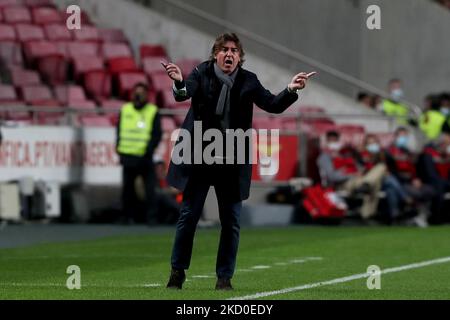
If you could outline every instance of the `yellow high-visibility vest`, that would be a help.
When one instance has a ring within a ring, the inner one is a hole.
[[[434,139],[438,137],[442,131],[442,127],[446,119],[446,118],[440,111],[434,110],[430,110],[421,115],[419,122],[419,127],[424,133],[428,139]]]
[[[404,104],[394,102],[390,100],[385,99],[384,101],[383,99],[383,110],[386,115],[396,117],[399,124],[407,124],[407,120],[406,116],[407,116],[409,111],[407,106],[403,105]]]
[[[117,149],[120,154],[139,156],[145,155],[148,143],[151,139],[154,119],[158,110],[157,106],[153,104],[148,104],[140,110],[137,110],[132,103],[126,103],[121,110],[120,122],[119,143]]]

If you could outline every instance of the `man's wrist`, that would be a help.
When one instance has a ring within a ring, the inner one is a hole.
[[[299,91],[296,89],[291,89],[290,84],[289,86],[288,84],[287,89],[289,93],[296,93]]]
[[[185,87],[185,83],[183,79],[181,81],[177,80],[174,81],[175,87],[179,90],[184,88]]]

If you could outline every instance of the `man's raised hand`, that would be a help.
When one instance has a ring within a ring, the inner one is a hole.
[[[162,66],[164,67],[168,75],[172,80],[177,81],[182,81],[183,79],[182,75],[181,70],[178,66],[172,63],[168,63],[166,64],[165,62],[161,61]]]
[[[288,86],[289,90],[294,91],[303,89],[306,85],[306,83],[308,79],[318,73],[314,71],[315,72],[307,73],[303,72],[299,73],[293,77],[291,81]]]

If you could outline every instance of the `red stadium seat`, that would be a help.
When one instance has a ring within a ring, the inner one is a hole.
[[[88,115],[81,115],[78,120],[80,124],[80,125],[90,127],[112,127],[113,125],[111,121],[111,118],[107,116],[102,116],[96,115],[98,116]]]
[[[60,84],[66,82],[67,80],[68,61],[61,55],[57,54],[57,55],[46,56],[39,59],[38,64],[38,69],[44,81],[53,85]]]
[[[163,132],[168,132],[170,133],[176,129],[177,129],[177,126],[175,120],[171,117],[166,116],[161,118],[161,127]]]
[[[123,73],[119,74],[118,85],[119,83],[119,96],[124,99],[129,100],[130,97],[130,93],[134,86],[139,83],[143,83],[148,84],[147,78],[144,73],[140,72],[129,72],[131,73],[126,72],[128,73]]]
[[[100,107],[105,110],[112,110],[119,111],[127,101],[122,100],[110,99],[108,100],[103,100],[99,102]]]
[[[104,71],[91,71],[84,74],[84,86],[85,90],[89,97],[91,97],[96,100],[101,100],[105,98],[109,98],[111,95],[111,76],[108,72]]]
[[[92,26],[84,26],[80,29],[73,30],[73,34],[74,38],[76,41],[85,42],[99,42],[101,41],[98,30],[96,27]]]
[[[118,43],[122,42],[124,43],[128,43],[128,41],[125,35],[121,29],[98,29],[99,34],[101,41],[106,43],[109,42],[113,42]]]
[[[0,9],[10,6],[21,6],[22,4],[22,0],[0,0]]]
[[[44,26],[44,31],[46,36],[49,41],[71,41],[73,38],[72,33],[67,28],[65,25],[53,24],[48,24]]]
[[[98,54],[98,45],[97,43],[85,42],[74,42],[70,43],[67,43],[67,50],[69,57],[74,58],[72,57],[83,56],[97,56]]]
[[[13,86],[0,84],[0,102],[3,103],[10,101],[17,101],[18,99],[16,92]]]
[[[176,61],[175,64],[178,65],[182,72],[183,77],[186,78],[188,77],[190,73],[194,70],[194,68],[198,66],[201,62],[199,59],[180,59]]]
[[[19,40],[19,41],[24,42],[36,40],[45,40],[45,36],[42,28],[39,26],[28,24],[19,24],[15,26],[16,30],[16,34]]]
[[[105,43],[102,45],[101,52],[102,56],[107,60],[120,57],[133,57],[132,51],[128,45],[124,43]]]
[[[0,63],[3,63],[8,66],[23,66],[22,47],[20,43],[12,42],[6,42],[0,41]]]
[[[164,72],[156,73],[149,75],[149,78],[151,85],[152,90],[158,92],[170,89],[173,87],[173,80],[169,77],[168,77],[167,73],[163,71]]]
[[[54,24],[63,23],[63,20],[61,15],[59,11],[56,9],[49,7],[37,7],[32,9],[32,17],[34,24],[45,25],[50,24]]]
[[[31,23],[32,21],[30,11],[27,7],[17,6],[9,6],[11,7],[6,7],[3,9],[3,13],[5,22],[10,24],[27,23]]]
[[[19,87],[31,85],[37,85],[41,84],[40,78],[38,73],[34,71],[28,70],[19,69],[15,69],[11,71],[12,82],[14,86]]]
[[[72,42],[66,41],[57,41],[55,42],[54,42],[57,48],[58,52],[62,55],[66,57],[69,57],[68,45]]]
[[[82,87],[75,85],[59,85],[54,88],[55,92],[55,95],[58,101],[62,104],[66,104],[70,101],[87,101],[84,91]]]
[[[28,7],[30,8],[43,7],[47,7],[56,8],[55,4],[50,0],[22,0],[23,4]]]
[[[59,53],[56,45],[49,41],[31,41],[24,44],[24,48],[25,58],[28,63],[32,64],[40,58],[55,55],[59,55]]]
[[[54,97],[51,91],[48,86],[42,85],[33,85],[29,86],[24,86],[21,88],[23,99],[27,104],[35,106],[60,106],[60,104]]]
[[[76,81],[80,80],[83,75],[88,72],[95,71],[101,71],[105,69],[103,60],[101,57],[95,56],[77,56],[73,58],[73,65],[74,77]]]
[[[161,64],[161,61],[164,61],[165,57],[147,57],[143,59],[142,60],[142,65],[144,72],[148,75],[150,75],[154,73],[157,73],[166,72]]]
[[[138,71],[138,68],[133,58],[131,57],[117,57],[119,58],[115,58],[108,60],[107,65],[108,63],[108,69],[110,73],[114,75],[115,74],[123,72],[131,72]]]
[[[1,24],[0,25],[0,41],[16,41],[16,34],[14,29],[11,25]]]
[[[162,45],[152,44],[142,44],[140,47],[140,57],[142,61],[144,58],[153,56],[160,57],[168,57],[167,53],[165,49]]]

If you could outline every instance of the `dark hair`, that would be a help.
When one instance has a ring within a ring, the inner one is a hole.
[[[373,139],[377,141],[377,143],[380,143],[380,140],[378,136],[374,134],[370,133],[368,133],[364,138],[364,142],[363,142],[365,146],[367,144],[369,139]]]
[[[338,132],[334,130],[331,130],[326,132],[326,137],[327,139],[331,138],[335,138],[339,139],[340,137],[340,136],[339,132]]]
[[[442,92],[439,97],[441,101],[442,104],[444,100],[450,100],[450,93],[446,92]]]
[[[405,127],[401,127],[403,126],[399,127],[396,129],[394,134],[397,135],[401,132],[405,132],[407,133],[410,131]]]
[[[390,79],[388,83],[389,83],[390,86],[391,84],[397,82],[401,82],[401,79],[397,78],[393,78],[391,79]]]
[[[139,82],[137,83],[133,86],[132,91],[133,93],[136,89],[140,88],[143,88],[147,93],[149,89],[149,88],[147,84],[143,82]]]
[[[365,92],[359,92],[357,96],[357,101],[360,101],[370,96],[369,95],[369,94]]]
[[[239,66],[242,66],[245,61],[244,59],[245,53],[240,40],[236,34],[234,33],[226,33],[222,34],[217,37],[211,50],[210,61],[215,61],[215,57],[214,57],[221,49],[225,44],[225,43],[230,41],[235,43],[239,51],[240,55],[240,59]]]

